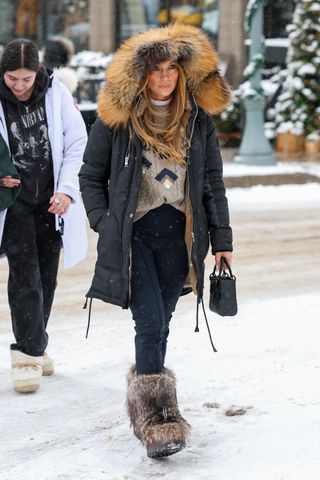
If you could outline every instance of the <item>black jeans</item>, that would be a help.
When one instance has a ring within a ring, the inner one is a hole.
[[[8,296],[11,313],[12,325],[16,343],[11,345],[11,350],[19,350],[29,355],[36,356],[42,356],[48,342],[48,336],[46,330],[55,291],[61,245],[61,234],[55,230],[55,216],[47,211],[49,207],[48,201],[34,206],[18,198],[14,205],[7,210],[2,243],[3,250],[7,256],[9,265]]]
[[[185,240],[185,215],[181,212],[169,205],[164,205],[156,209],[150,211],[138,221],[134,223],[132,245],[131,292],[130,306],[135,324],[136,335],[135,340],[137,374],[144,374],[159,373],[164,367],[168,334],[170,321],[183,287],[188,271],[188,264]]]

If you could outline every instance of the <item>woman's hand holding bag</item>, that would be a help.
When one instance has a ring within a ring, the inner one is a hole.
[[[233,274],[229,264],[225,257],[221,257],[219,272],[218,273],[215,265],[213,272],[209,275],[210,283],[210,297],[209,306],[210,310],[221,316],[233,316],[237,314],[236,282],[236,278]],[[224,265],[227,267],[227,271],[222,270]]]

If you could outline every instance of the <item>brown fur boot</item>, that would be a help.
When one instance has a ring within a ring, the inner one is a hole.
[[[148,456],[152,458],[167,456],[178,452],[186,446],[186,439],[190,431],[190,426],[183,418],[180,413],[178,407],[175,387],[176,383],[174,373],[165,367],[159,374],[136,375],[136,369],[134,365],[130,370],[127,379],[127,411],[136,436],[146,447]]]

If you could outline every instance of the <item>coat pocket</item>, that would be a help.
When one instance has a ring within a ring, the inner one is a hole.
[[[200,213],[200,220],[198,225],[199,245],[199,260],[202,262],[206,257],[208,252],[209,246],[209,236],[207,218],[203,206]]]
[[[104,266],[117,271],[121,270],[121,266],[122,252],[120,230],[118,222],[116,218],[111,210],[107,210],[97,225],[97,230],[99,237],[97,246],[98,256],[98,263]]]

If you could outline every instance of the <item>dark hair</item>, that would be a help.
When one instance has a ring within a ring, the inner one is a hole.
[[[68,53],[66,49],[62,43],[55,41],[51,40],[46,43],[45,48],[45,52],[43,62],[46,67],[51,68],[67,65],[68,59]]]
[[[44,46],[44,52],[43,63],[46,67],[51,69],[66,66],[70,63],[72,55],[74,54],[74,46],[73,42],[69,39],[65,37],[60,36],[56,36],[46,42]]]
[[[14,71],[18,69],[23,68],[36,72],[38,71],[40,67],[39,54],[38,47],[33,41],[26,39],[21,38],[10,41],[5,47],[2,54],[0,64],[0,69],[1,73],[5,73],[7,71]]]

